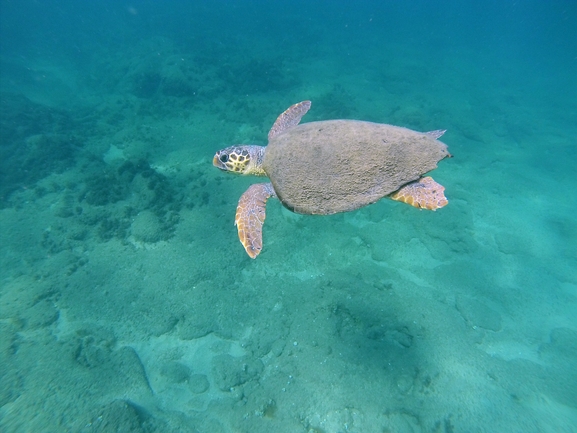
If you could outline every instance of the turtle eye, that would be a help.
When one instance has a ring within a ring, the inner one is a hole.
[[[219,156],[219,160],[224,163],[226,163],[227,162],[229,158],[228,154],[224,153]]]

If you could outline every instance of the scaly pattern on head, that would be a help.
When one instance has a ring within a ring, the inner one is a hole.
[[[216,153],[213,159],[213,165],[222,170],[240,174],[267,175],[262,168],[262,162],[264,154],[264,147],[252,145],[236,145],[221,150]]]
[[[231,146],[217,152],[213,160],[213,164],[217,167],[223,170],[243,174],[248,166],[250,159],[250,152],[243,146]]]

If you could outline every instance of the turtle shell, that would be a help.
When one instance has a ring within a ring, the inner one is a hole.
[[[300,124],[271,138],[265,152],[263,167],[269,177],[278,197],[285,206],[295,212],[305,214],[330,214],[354,210],[375,202],[437,167],[437,162],[448,156],[447,146],[432,135],[390,125],[354,120],[331,120]]]

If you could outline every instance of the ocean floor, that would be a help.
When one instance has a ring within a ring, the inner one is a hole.
[[[457,39],[440,46],[444,32],[423,43],[402,33],[390,39],[367,23],[387,22],[381,15],[357,11],[349,34],[341,26],[342,16],[327,27],[316,21],[289,40],[271,40],[275,22],[242,39],[235,13],[248,13],[239,2],[226,16],[230,33],[215,30],[211,11],[199,5],[198,38],[154,25],[168,17],[147,22],[138,6],[121,12],[143,20],[132,29],[119,14],[107,24],[115,30],[128,26],[122,44],[90,29],[75,43],[36,37],[0,51],[0,430],[7,432],[391,432],[577,432],[577,177],[577,91],[575,58],[567,60],[561,47],[546,60],[509,47],[514,36],[492,49]],[[291,104],[312,99],[312,108],[302,121],[347,118],[389,123],[421,131],[448,129],[442,139],[454,157],[440,162],[432,176],[446,188],[449,206],[432,213],[385,199],[354,212],[323,217],[292,214],[276,200],[268,201],[263,253],[254,261],[245,254],[233,224],[238,197],[259,178],[231,176],[211,166],[214,152],[233,143],[265,144],[268,131],[277,116]],[[285,11],[284,31],[301,19]],[[249,14],[257,24],[271,17]]]

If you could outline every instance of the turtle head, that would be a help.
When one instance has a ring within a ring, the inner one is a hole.
[[[221,170],[240,174],[267,175],[262,167],[262,163],[264,156],[264,152],[265,148],[261,146],[251,145],[236,145],[217,151],[213,159],[213,165]]]

